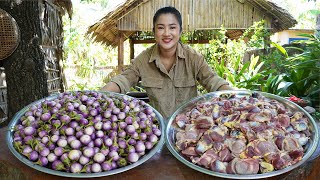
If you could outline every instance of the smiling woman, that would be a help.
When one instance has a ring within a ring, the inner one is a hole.
[[[127,69],[121,74],[113,78],[108,84],[101,89],[104,90],[125,93],[129,91],[131,86],[135,86],[141,79],[141,83],[145,88],[150,101],[149,104],[155,108],[166,118],[170,116],[174,111],[182,103],[191,99],[197,96],[197,83],[200,83],[208,92],[219,90],[232,89],[225,80],[218,76],[208,65],[201,54],[190,47],[181,43],[180,40],[182,29],[182,20],[180,12],[175,7],[163,7],[156,12],[153,18],[153,30],[156,41],[154,45],[144,51],[134,59]]]

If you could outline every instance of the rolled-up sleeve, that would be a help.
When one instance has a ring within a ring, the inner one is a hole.
[[[229,83],[225,80],[216,74],[204,59],[203,56],[200,56],[198,60],[197,62],[196,60],[196,66],[198,71],[196,73],[197,81],[209,92],[217,91],[222,85],[228,85]]]
[[[120,89],[120,93],[122,93],[124,94],[130,90],[130,88],[134,86],[138,83],[140,75],[139,70],[137,67],[136,61],[133,61],[125,70],[125,71],[121,73],[122,74],[116,76],[111,79],[111,83],[112,82],[116,83],[119,87]]]

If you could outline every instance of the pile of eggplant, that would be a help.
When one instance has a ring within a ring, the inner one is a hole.
[[[18,121],[14,128],[13,135],[13,146],[18,152],[35,164],[51,169],[59,171],[75,173],[96,173],[113,170],[119,168],[135,163],[143,156],[149,152],[159,142],[161,135],[161,131],[158,119],[153,109],[143,101],[127,96],[110,96],[101,92],[91,91],[76,91],[62,93],[52,100],[44,100],[39,103],[31,105],[28,110]]]

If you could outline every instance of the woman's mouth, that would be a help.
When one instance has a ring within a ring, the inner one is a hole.
[[[162,41],[165,43],[170,43],[172,39],[163,39]]]

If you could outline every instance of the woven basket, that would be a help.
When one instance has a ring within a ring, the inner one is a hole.
[[[9,14],[5,11],[0,8],[0,55],[0,60],[3,60],[10,56],[15,50],[19,44],[20,34],[18,26],[14,18]]]

